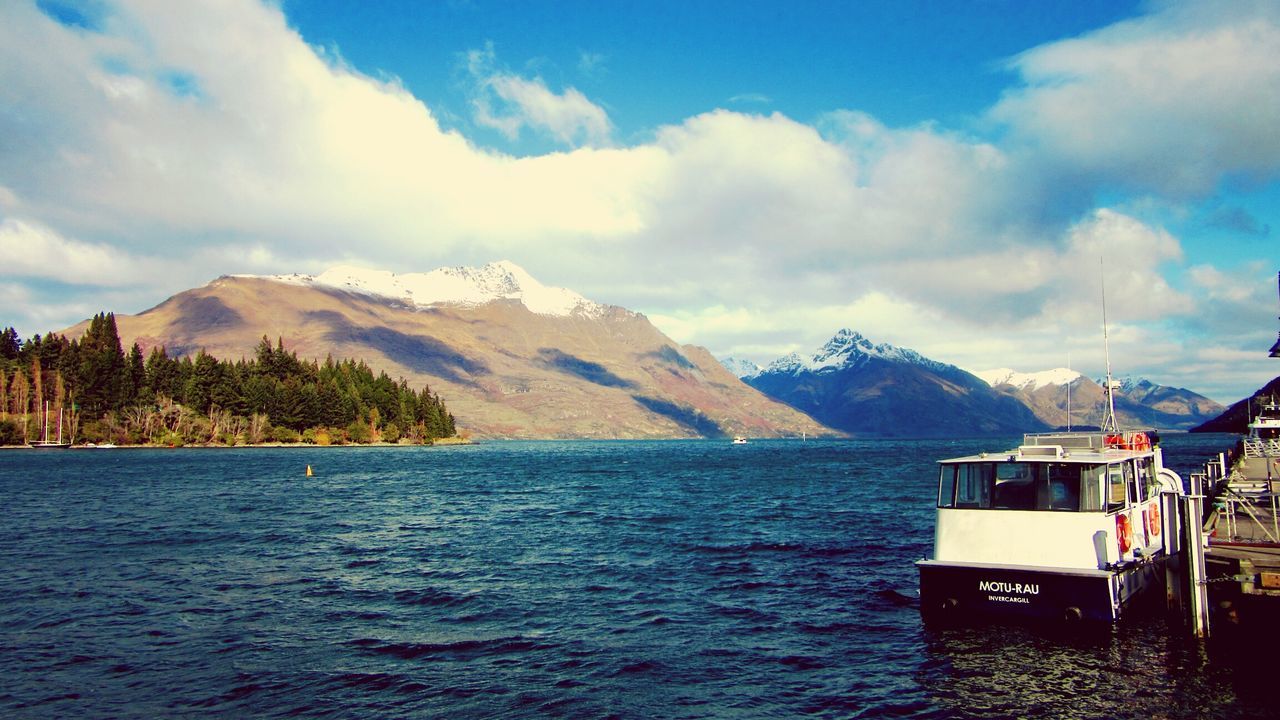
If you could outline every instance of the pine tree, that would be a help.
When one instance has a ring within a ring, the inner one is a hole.
[[[198,354],[193,366],[190,376],[186,381],[183,388],[183,405],[200,414],[207,414],[211,405],[213,389],[218,380],[219,370],[218,361],[210,355],[201,350]]]
[[[118,335],[114,315],[110,313],[100,313],[94,316],[84,337],[79,344],[79,363],[77,378],[80,389],[78,395],[86,410],[95,415],[122,407],[124,399],[123,390],[126,367],[124,354]]]
[[[127,406],[140,402],[148,395],[146,383],[146,373],[141,348],[135,341],[126,360],[125,384],[123,404]]]
[[[0,333],[0,359],[7,360],[14,360],[18,359],[21,347],[19,337],[16,331],[13,327],[9,327]]]

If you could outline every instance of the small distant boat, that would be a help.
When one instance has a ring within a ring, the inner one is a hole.
[[[71,447],[72,443],[69,439],[64,441],[62,435],[63,416],[61,406],[59,409],[57,425],[56,439],[50,439],[50,417],[49,402],[46,400],[43,415],[43,439],[28,443],[28,446],[34,449],[65,449]]]
[[[748,441],[746,437],[739,435],[733,438],[732,444],[747,444]]]

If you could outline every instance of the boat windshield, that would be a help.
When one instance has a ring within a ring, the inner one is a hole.
[[[968,509],[999,509],[1085,512],[1104,511],[1103,482],[1106,466],[1102,464],[1023,462],[968,462],[944,464],[941,469],[939,488],[938,507]],[[1120,488],[1122,503],[1124,488],[1121,484]]]

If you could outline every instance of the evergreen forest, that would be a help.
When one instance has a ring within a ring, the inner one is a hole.
[[[189,445],[244,445],[270,442],[326,445],[376,442],[421,444],[456,436],[455,422],[441,398],[426,387],[414,391],[405,380],[393,381],[384,372],[376,374],[362,361],[305,361],[263,336],[253,359],[222,361],[200,350],[194,357],[169,357],[164,347],[154,347],[146,357],[137,343],[124,353],[113,313],[96,314],[83,337],[75,341],[52,333],[22,341],[12,326],[0,332],[0,445],[20,445],[60,433],[63,439],[83,443],[174,446]]]

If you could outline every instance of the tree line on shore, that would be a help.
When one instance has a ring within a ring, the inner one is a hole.
[[[383,372],[376,374],[361,360],[306,361],[264,336],[252,360],[224,361],[200,351],[194,356],[170,357],[163,346],[153,348],[145,359],[137,342],[125,354],[112,312],[95,315],[83,337],[76,341],[51,333],[22,341],[12,326],[0,332],[0,445],[16,445],[44,437],[46,417],[61,423],[63,438],[83,442],[177,446],[189,444],[239,445],[269,442],[327,444],[386,442],[428,443],[457,435],[454,419],[441,399],[425,386],[415,392],[405,380],[393,381]]]

